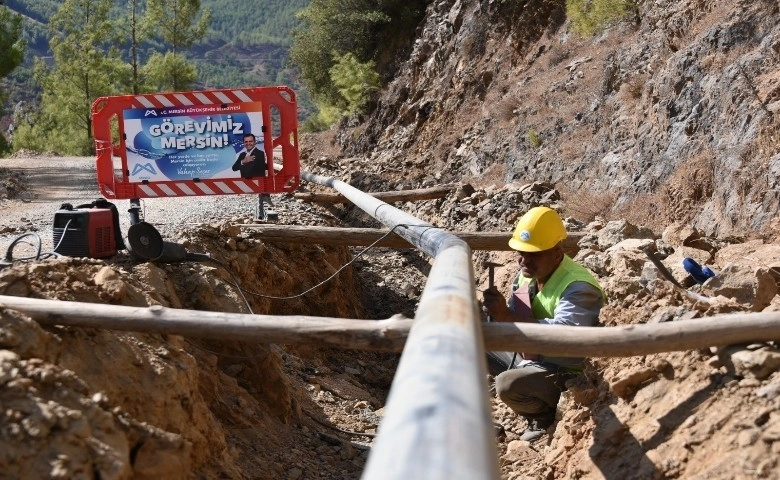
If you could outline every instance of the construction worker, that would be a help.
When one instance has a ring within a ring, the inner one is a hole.
[[[538,323],[550,325],[593,326],[597,324],[600,310],[606,300],[603,290],[591,273],[564,253],[562,241],[568,236],[563,223],[556,211],[546,207],[534,207],[520,218],[509,242],[511,248],[518,251],[519,271],[512,284],[509,301],[493,286],[483,292],[483,306],[493,321]],[[496,394],[509,407],[527,420],[528,428],[521,436],[522,440],[533,441],[542,437],[554,422],[557,404],[566,381],[582,371],[584,359],[555,357],[508,352],[490,352],[488,364],[497,358],[503,360],[503,371],[495,377]]]

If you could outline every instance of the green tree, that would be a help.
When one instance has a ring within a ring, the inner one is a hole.
[[[329,71],[330,76],[335,87],[347,103],[344,113],[348,115],[363,113],[365,105],[371,100],[371,95],[379,89],[380,79],[375,70],[375,62],[371,61],[361,63],[353,53],[348,53],[334,59],[335,63]]]
[[[26,147],[42,151],[55,149],[65,154],[86,155],[94,152],[92,132],[91,105],[96,98],[128,90],[127,80],[130,76],[129,65],[122,61],[118,49],[114,46],[115,34],[108,16],[113,0],[65,0],[50,22],[51,39],[50,44],[54,58],[53,66],[49,68],[43,60],[38,59],[35,64],[36,78],[42,89],[40,110],[32,124],[22,124],[15,133],[14,148]]]
[[[164,53],[166,54],[155,53],[144,66],[142,70],[142,74],[145,79],[145,84],[153,91],[184,91],[193,89],[198,77],[197,68],[182,55],[171,52]]]
[[[335,64],[347,54],[352,54],[357,62],[366,66],[373,62],[373,69],[380,80],[385,74],[392,75],[395,57],[413,37],[413,31],[424,13],[427,2],[423,0],[312,0],[308,6],[299,12],[300,26],[293,31],[293,44],[290,51],[290,62],[299,69],[303,81],[321,113],[337,111],[350,112],[350,101],[344,97],[344,85],[337,85],[330,71]]]
[[[21,15],[13,15],[8,8],[4,6],[0,6],[0,79],[7,77],[10,73],[22,63],[25,49],[25,44],[22,38],[22,19]],[[9,149],[9,144],[4,136],[0,133],[0,154],[6,153]],[[0,89],[0,110],[5,102],[5,93]]]
[[[150,80],[153,85],[165,85],[168,89],[179,91],[191,88],[197,76],[195,67],[191,66],[184,55],[184,51],[189,48],[197,41],[204,37],[211,19],[211,11],[205,10],[199,20],[197,19],[201,9],[199,0],[147,0],[147,11],[144,21],[144,30],[149,36],[161,38],[171,50],[165,54],[156,53],[149,59],[149,65],[143,70],[155,78]],[[186,72],[179,72],[174,69],[186,67]],[[196,75],[195,79],[189,81],[192,71]]]
[[[124,25],[129,37],[128,41],[130,46],[130,64],[132,71],[131,89],[133,94],[137,94],[141,93],[141,82],[139,78],[140,63],[139,56],[139,47],[144,41],[148,39],[148,30],[142,27],[143,13],[143,0],[127,0],[127,12],[121,23]]]
[[[0,78],[6,77],[18,66],[22,63],[25,49],[25,43],[22,37],[22,15],[14,14],[5,6],[0,6]]]
[[[200,0],[147,0],[147,13],[144,23],[144,27],[151,36],[161,37],[175,55],[192,46],[192,44],[204,37],[211,18],[210,10],[205,10],[199,20],[195,21],[200,12]]]
[[[361,61],[366,61],[372,58],[374,47],[373,35],[380,26],[390,22],[390,17],[376,8],[376,0],[366,1],[312,0],[309,6],[298,13],[303,26],[293,32],[294,41],[290,54],[291,61],[299,68],[309,91],[317,102],[346,108],[346,102],[331,79],[330,70],[337,59],[348,53],[352,53]]]

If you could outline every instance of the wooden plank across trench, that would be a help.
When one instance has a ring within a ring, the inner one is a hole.
[[[251,230],[251,237],[268,242],[300,243],[336,246],[366,246],[374,244],[379,247],[400,248],[416,248],[406,240],[387,229],[355,228],[261,224],[241,224],[237,226]],[[508,242],[511,237],[511,232],[450,232],[467,243],[472,250],[501,251],[511,251]],[[571,232],[564,241],[564,249],[568,254],[573,256],[578,250],[578,242],[586,235],[580,232]]]
[[[447,196],[452,190],[458,187],[458,184],[447,184],[439,186],[419,189],[365,193],[368,195],[387,203],[407,201],[416,201],[443,198]],[[348,203],[349,201],[344,195],[336,193],[308,192],[296,192],[293,197],[297,200],[313,203],[333,204],[340,203]]]
[[[172,309],[160,306],[136,307],[29,298],[0,295],[0,316],[4,308],[24,313],[41,324],[110,329],[161,334],[176,334],[189,337],[296,345],[314,344],[333,348],[400,352],[407,340],[414,321],[399,315],[384,320],[368,320],[302,316],[279,316]],[[624,357],[688,350],[740,343],[780,340],[780,312],[726,314],[688,320],[655,324],[642,324],[611,327],[582,327],[525,323],[484,323],[480,325],[486,349],[497,351],[523,351],[557,356]]]

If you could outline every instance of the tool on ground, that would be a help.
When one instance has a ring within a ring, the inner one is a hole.
[[[685,257],[682,262],[684,268],[697,284],[703,284],[710,278],[714,277],[715,273],[707,266],[702,267],[698,262],[689,257]]]
[[[649,248],[645,247],[642,250],[664,278],[669,281],[678,288],[685,289],[676,278],[672,274],[661,261],[661,260],[656,257],[653,251]]]
[[[678,282],[665,266],[648,247],[642,249],[646,255],[659,271],[664,278],[673,284],[676,289],[693,301],[697,302],[712,303],[712,299],[704,295],[689,291]]]
[[[184,246],[173,242],[163,241],[162,237],[155,227],[143,220],[139,202],[131,202],[130,215],[132,224],[128,230],[127,245],[122,237],[118,211],[115,205],[104,199],[98,199],[91,203],[74,207],[68,203],[62,204],[54,216],[53,233],[54,252],[61,255],[75,257],[104,258],[115,256],[118,251],[127,249],[135,258],[145,261],[168,263],[186,261],[202,261],[211,259],[210,254],[188,252]]]
[[[59,210],[55,212],[53,224],[53,237],[54,251],[61,255],[76,257],[104,258],[116,255],[117,251],[125,248],[123,240],[120,232],[118,212],[115,205],[103,199],[99,199],[89,204],[78,205],[74,208],[71,204],[67,203],[62,204]]]
[[[494,286],[494,271],[495,267],[500,267],[504,265],[497,263],[488,261],[484,263],[484,267],[488,268],[488,281],[489,289],[492,289]],[[488,314],[487,317],[487,321],[490,322],[492,321],[492,317]]]
[[[147,222],[140,222],[130,226],[128,230],[128,251],[135,257],[141,260],[165,263],[170,263],[186,261],[202,261],[211,259],[210,254],[188,252],[184,246],[174,242],[164,241],[157,229]]]

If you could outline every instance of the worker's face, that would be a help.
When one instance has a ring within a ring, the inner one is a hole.
[[[251,150],[255,145],[255,141],[254,137],[246,137],[242,140],[244,145],[247,150]]]
[[[558,248],[554,248],[537,252],[518,252],[518,261],[521,273],[524,277],[544,281],[548,279],[559,265],[563,257],[562,251]]]

